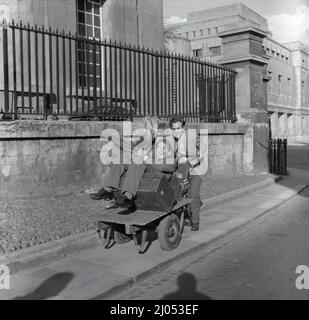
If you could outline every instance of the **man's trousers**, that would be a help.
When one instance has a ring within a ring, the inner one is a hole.
[[[121,190],[123,193],[128,192],[135,196],[137,192],[140,182],[145,172],[146,168],[146,164],[113,164],[103,184],[103,188],[111,188],[117,190]]]
[[[190,183],[188,193],[188,197],[193,199],[192,203],[190,204],[190,208],[191,220],[193,224],[198,224],[200,220],[200,209],[202,202],[201,203],[200,193],[200,189],[202,181],[202,179],[200,175],[190,175],[189,177],[189,181]]]

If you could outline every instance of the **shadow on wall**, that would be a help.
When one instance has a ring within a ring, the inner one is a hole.
[[[160,300],[210,300],[212,299],[203,294],[196,291],[196,287],[197,283],[196,278],[190,273],[183,273],[177,277],[177,282],[179,289],[176,291],[172,293],[166,295]]]

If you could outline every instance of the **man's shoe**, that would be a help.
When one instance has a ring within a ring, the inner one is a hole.
[[[134,199],[129,199],[123,195],[121,195],[121,196],[115,203],[115,205],[121,208],[135,209],[133,208],[135,208],[135,204]]]
[[[198,231],[199,229],[199,223],[192,223],[191,231]]]
[[[109,201],[114,199],[113,194],[114,193],[110,192],[107,191],[103,188],[101,189],[96,193],[90,194],[91,199],[96,200],[104,200]]]

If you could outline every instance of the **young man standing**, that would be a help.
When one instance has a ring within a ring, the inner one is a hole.
[[[191,231],[199,231],[200,211],[201,203],[200,194],[200,190],[202,178],[194,169],[199,163],[199,150],[196,144],[196,148],[192,148],[192,144],[190,144],[190,137],[186,134],[185,125],[185,121],[179,117],[175,117],[170,120],[170,127],[176,143],[176,157],[178,162],[178,166],[189,164],[189,185],[188,196],[193,199],[192,203],[190,204],[191,222]],[[192,149],[194,152],[189,153]],[[195,145],[197,139],[195,139]]]

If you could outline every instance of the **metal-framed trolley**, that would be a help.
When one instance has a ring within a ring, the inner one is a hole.
[[[115,244],[123,244],[133,240],[135,245],[138,249],[139,253],[144,253],[147,248],[148,239],[157,235],[161,248],[165,250],[172,250],[178,247],[181,240],[181,236],[183,231],[185,215],[188,213],[188,205],[193,201],[188,198],[184,198],[174,206],[170,212],[146,210],[137,210],[133,212],[127,209],[122,208],[106,209],[101,213],[91,218],[97,222],[97,230],[98,236],[103,246],[107,249]]]

